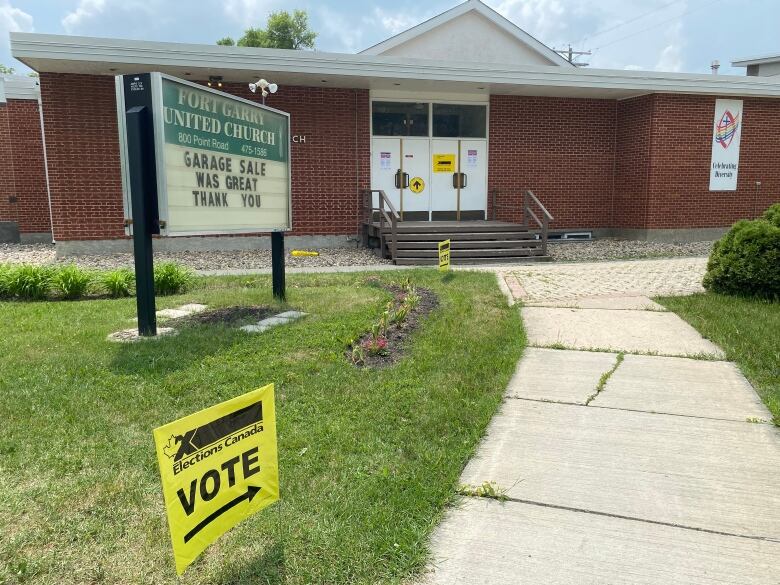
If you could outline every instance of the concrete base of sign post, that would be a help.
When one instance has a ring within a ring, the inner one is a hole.
[[[206,305],[194,303],[189,303],[176,308],[164,309],[156,311],[156,316],[158,320],[163,320],[176,319],[189,316],[193,314],[202,312],[209,307]],[[137,323],[137,316],[131,320]]]
[[[178,335],[178,330],[171,327],[157,327],[157,336],[141,336],[139,333],[137,328],[124,330],[109,334],[106,339],[112,342],[127,343],[148,340],[156,340],[162,337]]]
[[[257,322],[256,324],[252,324],[241,327],[240,329],[248,333],[261,333],[273,327],[290,323],[307,315],[308,314],[298,311],[287,311]]]

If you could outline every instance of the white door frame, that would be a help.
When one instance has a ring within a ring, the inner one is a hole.
[[[486,109],[486,135],[484,139],[486,144],[485,179],[484,189],[485,193],[484,207],[485,217],[487,217],[488,207],[489,158],[490,154],[490,111],[489,94],[461,94],[448,99],[447,94],[422,93],[387,90],[389,91],[370,90],[369,97],[370,102],[368,112],[371,143],[371,154],[373,158],[373,138],[375,138],[373,131],[373,102],[378,101],[383,102],[428,103],[428,136],[376,136],[376,138],[401,138],[405,140],[412,139],[422,140],[427,138],[431,143],[428,151],[432,154],[432,141],[436,139],[449,139],[446,137],[433,137],[433,104],[472,105],[483,105]],[[432,198],[429,194],[429,218],[432,208]],[[463,139],[470,139],[465,137],[448,137],[454,140]],[[372,186],[374,178],[371,176]]]

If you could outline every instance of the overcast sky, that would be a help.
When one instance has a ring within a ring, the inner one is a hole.
[[[780,0],[531,0],[487,0],[489,5],[547,45],[560,48],[570,43],[577,49],[593,50],[593,55],[585,58],[593,67],[673,71],[708,72],[712,59],[720,59],[722,73],[744,74],[744,69],[730,68],[731,59],[770,53],[780,53]],[[298,7],[308,11],[313,29],[319,33],[316,44],[319,51],[356,52],[454,6],[458,0],[396,0],[392,2],[373,0],[209,0],[0,0],[0,62],[24,70],[10,55],[7,31],[17,31],[202,43],[211,43],[226,35],[237,37],[249,26],[263,26],[270,11]]]

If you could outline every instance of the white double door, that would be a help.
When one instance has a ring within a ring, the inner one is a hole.
[[[441,139],[433,138],[431,142],[432,174],[431,181],[432,192],[431,213],[432,220],[462,220],[485,219],[485,214],[487,199],[487,141],[483,139]]]
[[[372,141],[371,173],[372,189],[382,189],[405,220],[418,221],[428,220],[483,219],[487,200],[487,145],[485,139],[389,138],[374,137]],[[374,194],[374,205],[378,205],[378,196]]]

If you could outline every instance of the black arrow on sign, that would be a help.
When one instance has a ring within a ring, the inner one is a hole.
[[[198,524],[184,536],[184,543],[188,542],[199,532],[214,520],[240,503],[245,500],[251,501],[256,494],[262,489],[260,487],[249,485],[245,493],[235,498],[218,509],[208,516]]]
[[[413,185],[415,188],[419,188],[421,184],[420,181],[415,181],[413,184]]]

